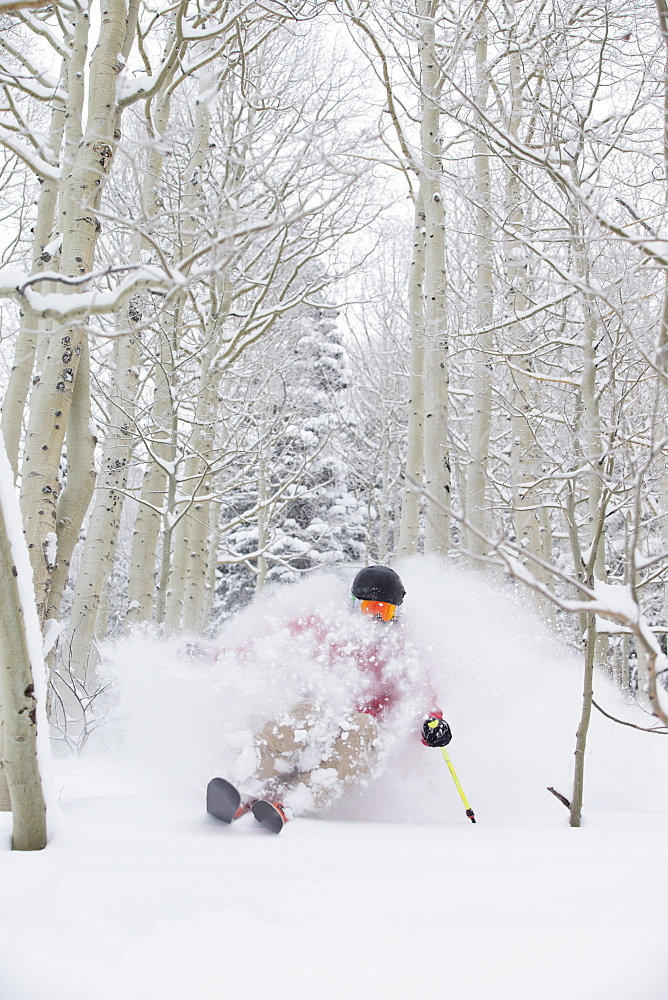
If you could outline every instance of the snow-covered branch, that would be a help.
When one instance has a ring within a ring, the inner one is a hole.
[[[51,163],[44,157],[31,148],[18,136],[13,128],[8,123],[0,122],[0,143],[17,156],[22,162],[26,164],[35,175],[43,179],[59,180],[61,176],[61,169]],[[46,153],[45,148],[41,151]]]
[[[120,267],[111,267],[79,277],[68,277],[55,272],[43,272],[30,276],[14,271],[0,271],[0,296],[11,298],[28,307],[38,316],[59,321],[74,320],[85,316],[110,314],[122,307],[139,291],[148,288],[170,292],[184,287],[188,280],[194,280],[198,275],[184,276],[182,272],[175,268],[167,272],[151,265],[138,264]],[[68,289],[74,289],[109,276],[121,270],[131,272],[114,288],[107,291],[96,290],[83,292],[69,291],[40,293],[33,286],[45,280]]]

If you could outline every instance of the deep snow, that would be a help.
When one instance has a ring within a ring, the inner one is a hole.
[[[256,642],[297,611],[347,600],[348,580],[312,579],[254,606],[229,625],[219,642],[230,649],[254,637],[254,660],[243,667],[184,656],[184,641],[165,643],[139,634],[108,651],[108,671],[117,680],[106,723],[83,757],[54,762],[60,813],[46,851],[21,855],[9,851],[10,816],[0,814],[0,1000],[132,1000],[149,996],[208,1000],[234,994],[285,1000],[437,995],[473,999],[665,1000],[664,948],[668,921],[665,910],[668,761],[667,739],[619,726],[594,714],[587,761],[584,826],[572,831],[565,808],[545,790],[549,784],[570,795],[573,746],[580,705],[581,666],[507,588],[417,559],[399,567],[408,591],[402,622],[422,664],[430,664],[437,695],[454,732],[450,753],[479,821],[469,824],[441,755],[408,738],[389,745],[384,773],[354,793],[347,793],[325,819],[296,819],[278,838],[266,833],[248,816],[230,829],[207,816],[202,805],[207,778],[242,765],[247,728],[319,668],[295,657],[290,673],[272,685],[277,644]],[[598,678],[595,695],[605,708],[643,726],[652,721]]]

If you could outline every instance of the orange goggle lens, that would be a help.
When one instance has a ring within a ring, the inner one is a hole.
[[[377,601],[362,600],[360,603],[360,609],[363,614],[382,619],[384,621],[388,621],[392,620],[396,612],[396,605]]]

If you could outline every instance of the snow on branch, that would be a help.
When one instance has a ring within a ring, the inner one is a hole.
[[[69,277],[53,272],[44,272],[31,276],[15,271],[0,271],[0,297],[12,298],[22,305],[26,305],[40,317],[58,320],[70,320],[84,316],[108,314],[118,310],[135,294],[144,288],[161,289],[168,292],[183,288],[189,280],[193,280],[193,274],[186,276],[177,269],[164,270],[150,265],[138,264],[121,268],[114,267],[77,277]],[[129,274],[113,289],[105,291],[96,290],[76,292],[75,288],[118,272],[120,270],[130,270]],[[60,292],[40,293],[32,287],[43,280],[62,285],[67,290]]]
[[[0,0],[0,14],[5,14],[21,10],[34,9],[39,9],[48,6],[53,6],[52,0]]]
[[[59,180],[61,176],[61,169],[55,166],[24,143],[21,139],[7,123],[0,121],[0,143],[17,156],[39,177],[44,179]]]
[[[64,107],[67,101],[67,92],[60,85],[58,79],[47,73],[41,72],[39,68],[21,53],[13,49],[4,39],[0,39],[0,48],[19,62],[27,72],[19,74],[11,68],[0,61],[0,83],[6,88],[4,97],[8,97],[9,88],[16,89],[40,101],[60,104]]]

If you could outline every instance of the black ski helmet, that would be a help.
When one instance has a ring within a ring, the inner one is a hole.
[[[406,592],[399,575],[389,567],[374,565],[363,568],[356,574],[352,586],[352,593],[355,598],[362,600],[377,601],[395,605],[401,605]]]

